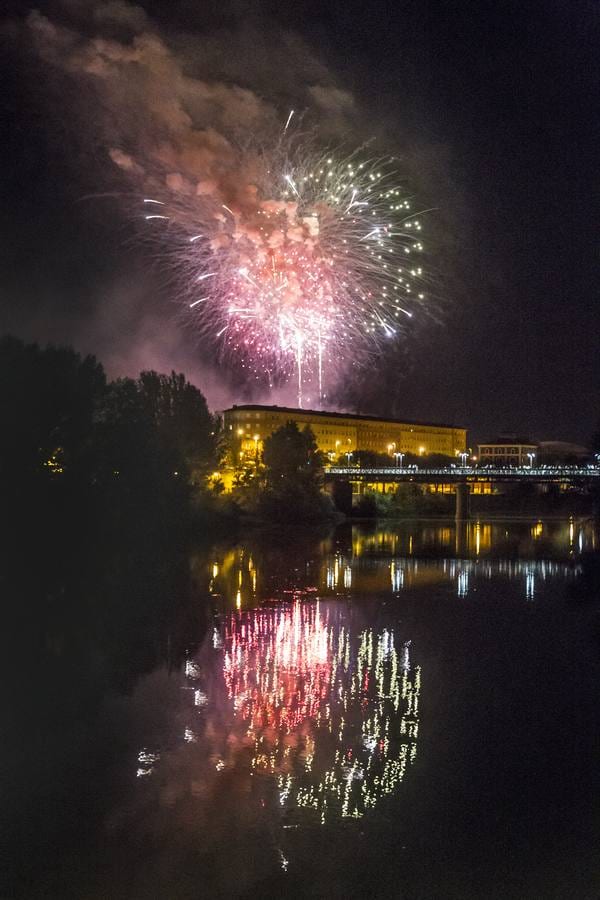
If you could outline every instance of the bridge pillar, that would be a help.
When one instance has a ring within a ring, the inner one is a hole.
[[[468,536],[468,532],[469,526],[467,520],[456,520],[455,531],[455,554],[457,558],[464,558],[468,553],[468,547],[469,543]]]
[[[457,522],[464,521],[469,519],[469,500],[470,502],[469,486],[467,482],[456,482],[456,491],[455,496],[456,500],[455,513],[455,519]]]

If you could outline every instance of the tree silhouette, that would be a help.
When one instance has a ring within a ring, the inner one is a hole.
[[[271,434],[264,442],[263,458],[268,486],[275,488],[279,485],[282,479],[292,479],[309,485],[313,482],[317,487],[320,482],[320,471],[322,464],[322,458],[312,431],[308,425],[301,432],[296,422],[290,421]]]
[[[164,452],[171,455],[174,469],[184,471],[194,483],[200,484],[215,467],[217,460],[217,422],[210,413],[204,395],[185,379],[185,375],[172,372],[169,376],[153,371],[143,371],[137,383],[144,403],[154,422]]]
[[[50,347],[41,350],[37,344],[27,345],[14,337],[5,337],[0,340],[0,420],[2,424],[3,439],[0,443],[0,477],[14,482],[42,474],[49,463],[70,477],[79,474],[86,454],[92,428],[95,407],[106,388],[106,378],[102,367],[92,356],[82,357],[71,349]]]

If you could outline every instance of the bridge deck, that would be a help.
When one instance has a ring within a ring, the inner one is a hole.
[[[504,467],[463,467],[425,468],[392,466],[380,468],[375,468],[352,466],[345,467],[327,466],[324,471],[326,480],[341,480],[390,483],[398,482],[440,483],[475,482],[519,482],[587,484],[600,483],[600,466],[580,466]]]

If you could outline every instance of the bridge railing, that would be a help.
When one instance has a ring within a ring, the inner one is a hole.
[[[365,467],[355,466],[325,466],[325,473],[333,476],[360,477],[371,476],[375,479],[385,476],[392,476],[403,479],[431,477],[451,477],[455,479],[471,478],[486,479],[514,477],[535,480],[562,479],[566,480],[600,479],[600,466],[589,465],[585,466],[565,466],[510,467],[490,466],[486,467],[466,466],[457,466],[430,468],[414,466]]]

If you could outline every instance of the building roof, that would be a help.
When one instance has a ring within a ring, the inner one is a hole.
[[[269,411],[283,413],[309,415],[309,416],[345,419],[354,419],[371,422],[379,422],[393,424],[404,424],[413,426],[430,427],[435,427],[466,430],[464,426],[434,422],[425,422],[406,419],[387,418],[381,417],[329,411],[285,407],[274,405],[270,406],[254,404],[235,405],[222,412],[227,413],[237,411],[251,412],[256,411]]]
[[[508,446],[515,445],[538,446],[538,443],[527,437],[512,435],[514,436],[501,436],[493,440],[479,442],[477,446]]]

